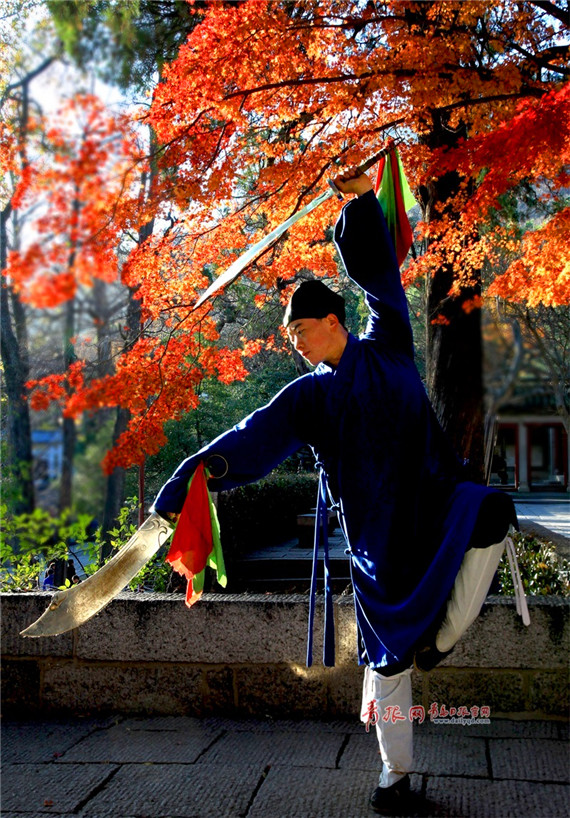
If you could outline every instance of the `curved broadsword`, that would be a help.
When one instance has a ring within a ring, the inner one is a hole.
[[[55,593],[48,607],[41,617],[20,633],[22,636],[33,637],[51,636],[61,634],[83,624],[100,611],[122,591],[148,561],[168,539],[174,530],[173,526],[156,512],[152,512],[143,524],[113,558],[92,575],[82,582],[65,590],[60,590]]]

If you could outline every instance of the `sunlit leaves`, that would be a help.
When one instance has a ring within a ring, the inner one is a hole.
[[[13,143],[0,132],[0,148],[5,163],[21,173],[16,205],[42,200],[44,209],[36,227],[39,237],[11,259],[11,277],[25,298],[45,306],[61,303],[95,278],[122,281],[141,303],[141,337],[119,358],[112,375],[85,383],[66,398],[65,411],[73,414],[118,405],[132,413],[129,429],[107,461],[107,466],[137,462],[163,444],[163,423],[196,406],[201,379],[214,376],[225,382],[246,377],[243,350],[224,347],[218,336],[215,304],[193,314],[192,306],[208,284],[247,248],[324,189],[338,164],[355,163],[378,151],[387,137],[397,137],[407,174],[423,205],[424,219],[415,232],[420,256],[403,271],[406,285],[443,267],[453,270],[450,298],[476,282],[485,265],[498,273],[490,292],[532,304],[569,303],[568,210],[563,198],[568,187],[569,134],[568,47],[558,19],[531,3],[487,2],[375,3],[317,0],[296,3],[249,0],[243,3],[211,2],[154,91],[151,107],[133,111],[129,119],[113,117],[92,97],[73,100],[60,124],[45,131],[49,149],[44,161],[24,167]],[[251,296],[260,308],[285,296],[296,279],[312,275],[334,277],[337,272],[330,230],[340,207],[333,199],[301,221],[250,267]],[[486,227],[491,216],[500,212],[504,195],[523,183],[534,186],[542,200],[544,213],[520,230],[499,217],[492,233]],[[147,162],[136,135],[142,125],[150,123],[158,140]],[[33,400],[59,399],[60,381],[53,382]],[[154,234],[135,242],[132,235],[154,219]],[[448,196],[435,193],[448,174],[457,180]],[[481,302],[472,296],[463,302],[466,311],[477,309]],[[246,337],[244,350],[251,355],[258,347]]]
[[[78,286],[91,284],[94,278],[112,282],[118,275],[118,246],[126,226],[136,222],[137,199],[132,196],[133,185],[140,172],[137,162],[144,162],[125,118],[110,115],[96,97],[76,95],[62,106],[54,118],[44,123],[44,152],[33,165],[23,166],[12,202],[14,208],[33,208],[41,213],[31,225],[35,236],[24,249],[10,253],[8,271],[12,285],[22,299],[38,307],[53,307],[75,295]]]

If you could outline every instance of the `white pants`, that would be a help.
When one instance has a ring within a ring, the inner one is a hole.
[[[388,677],[366,666],[363,686],[362,719],[365,723],[373,712],[374,720],[383,765],[379,780],[379,787],[387,787],[397,782],[400,777],[412,769],[413,759],[413,739],[412,734],[413,722],[408,716],[412,705],[411,682],[412,668]],[[442,652],[449,651],[476,618],[484,602],[505,547],[506,537],[503,542],[482,549],[474,548],[466,552],[449,599],[444,619],[435,639],[437,649]]]

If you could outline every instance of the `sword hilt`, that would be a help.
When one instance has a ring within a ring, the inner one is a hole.
[[[357,166],[355,175],[360,175],[366,172],[385,156],[389,154],[400,142],[391,142],[388,146],[382,149],[371,157],[366,160],[358,166]],[[343,200],[343,195],[334,182],[335,181],[329,179],[328,183],[339,200]]]
[[[339,200],[343,200],[343,195],[334,182],[335,181],[328,179],[328,183],[330,187]]]

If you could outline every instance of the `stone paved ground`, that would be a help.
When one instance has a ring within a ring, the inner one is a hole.
[[[376,740],[358,722],[334,722],[168,718],[120,718],[22,722],[4,721],[2,728],[2,818],[53,815],[84,818],[115,816],[122,818],[205,818],[209,816],[255,818],[356,818],[373,815],[366,802],[376,782],[378,759]],[[412,783],[413,795],[406,815],[466,818],[565,818],[570,812],[568,725],[552,721],[523,722],[491,719],[491,723],[467,726],[426,723],[416,727],[416,759]]]

